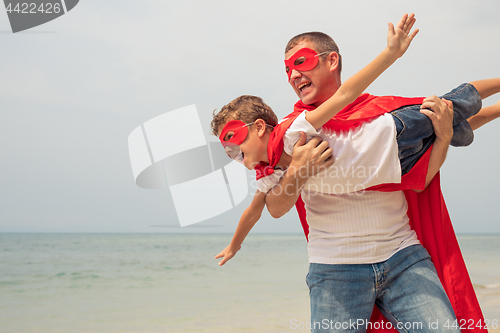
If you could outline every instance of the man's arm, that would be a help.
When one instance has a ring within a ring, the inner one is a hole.
[[[453,106],[451,101],[441,99],[436,96],[430,96],[425,99],[421,107],[421,113],[425,114],[431,119],[436,137],[430,156],[426,180],[426,186],[430,183],[446,159],[447,152],[453,135]],[[425,110],[427,109],[431,109],[433,111]]]
[[[294,148],[292,160],[285,174],[277,185],[266,194],[266,205],[270,213],[274,218],[278,218],[284,215],[293,207],[299,196],[302,188],[310,177],[316,174],[322,169],[330,167],[334,162],[332,155],[332,150],[326,141],[322,141],[318,136],[314,138],[306,144],[306,135],[301,132],[300,137]]]

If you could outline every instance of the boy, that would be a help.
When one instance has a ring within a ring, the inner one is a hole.
[[[320,176],[310,178],[306,186],[309,193],[319,192],[332,194],[353,193],[385,183],[400,183],[402,175],[406,174],[432,143],[434,139],[432,124],[429,119],[420,112],[420,107],[425,108],[427,102],[416,98],[413,104],[423,104],[400,108],[392,113],[379,116],[362,126],[362,130],[355,130],[326,133],[316,131],[348,104],[352,102],[366,87],[392,63],[405,52],[417,31],[408,36],[414,22],[413,18],[407,18],[401,31],[389,30],[388,47],[377,59],[343,84],[339,92],[314,111],[287,118],[271,133],[271,128],[277,125],[277,119],[272,110],[257,97],[242,96],[224,107],[212,122],[213,133],[219,136],[229,156],[243,163],[250,169],[256,169],[258,174],[257,192],[251,204],[245,211],[230,245],[215,258],[224,258],[218,265],[222,265],[238,251],[245,237],[259,218],[265,205],[265,195],[279,180],[289,163],[293,147],[301,131],[311,136],[320,135],[329,142],[335,152],[334,177],[331,170],[326,170]],[[466,120],[478,112],[481,107],[481,99],[500,90],[500,79],[478,81],[458,87],[444,97],[452,101],[454,106],[454,131],[452,146],[466,146],[472,142],[472,129]],[[301,49],[286,62],[288,73],[294,68],[306,71],[314,66],[318,56],[313,49]],[[368,145],[362,139],[367,137],[374,143],[369,150],[355,156],[356,162],[352,164],[353,152]],[[284,146],[284,154],[277,153],[273,157],[267,146],[280,144]],[[500,104],[488,109],[490,119],[500,115]],[[379,142],[389,142],[390,149]],[[419,241],[411,240],[406,243],[407,246]],[[399,152],[397,157],[394,153],[394,147]],[[475,119],[482,118],[481,112]],[[409,123],[412,127],[404,128]],[[330,171],[329,177],[324,175]]]

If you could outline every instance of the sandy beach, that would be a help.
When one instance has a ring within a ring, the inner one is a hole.
[[[485,320],[490,321],[490,325],[489,332],[496,332],[500,333],[500,290],[499,286],[494,285],[487,288],[480,286],[475,285],[475,291],[483,313]]]

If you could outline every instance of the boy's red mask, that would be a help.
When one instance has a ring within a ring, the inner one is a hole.
[[[219,139],[223,146],[228,157],[237,161],[243,164],[243,154],[239,146],[244,142],[248,134],[248,126],[253,125],[253,122],[246,124],[239,120],[231,120],[224,126],[222,131],[219,137]],[[231,137],[225,141],[226,136],[228,132],[233,132]],[[273,126],[266,124],[267,127],[273,128]]]
[[[248,126],[252,125],[253,123],[246,124],[239,120],[230,120],[224,127],[219,137],[222,144],[228,157],[237,161],[243,164],[243,156],[240,149],[239,145],[244,142],[248,134]],[[225,141],[226,134],[231,131],[233,132],[232,137]]]
[[[326,51],[319,54],[312,49],[308,48],[302,48],[292,55],[288,60],[284,60],[288,77],[288,80],[290,80],[291,74],[294,69],[298,71],[309,71],[315,68],[319,61],[318,56],[331,51]]]
[[[244,142],[248,134],[248,126],[252,125],[253,123],[246,124],[239,120],[232,120],[227,122],[224,127],[219,137],[221,142],[224,147],[229,144],[238,145]],[[226,134],[232,130],[233,133],[232,137],[225,141]]]

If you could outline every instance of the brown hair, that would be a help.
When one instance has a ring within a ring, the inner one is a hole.
[[[275,126],[278,122],[277,116],[267,104],[259,97],[248,95],[242,95],[221,108],[221,110],[217,113],[214,109],[211,125],[212,134],[218,136],[219,127],[231,120],[240,120],[246,123],[251,123],[258,119],[263,119],[268,125]]]
[[[328,51],[335,52],[339,55],[338,73],[341,74],[342,64],[342,59],[339,50],[338,46],[332,38],[326,34],[321,32],[307,32],[298,35],[294,37],[290,40],[286,46],[285,50],[285,54],[298,44],[304,41],[308,41],[312,42],[318,54]]]

